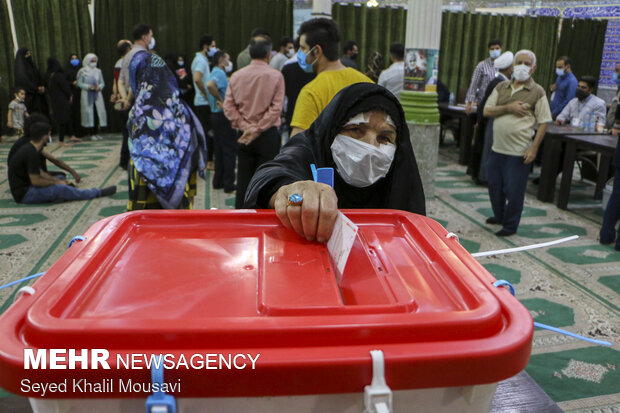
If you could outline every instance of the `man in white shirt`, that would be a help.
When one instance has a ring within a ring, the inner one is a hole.
[[[593,114],[592,122],[596,122],[597,117],[599,122],[605,122],[606,114],[606,105],[603,100],[592,94],[596,86],[596,79],[591,76],[582,76],[579,80],[575,98],[570,101],[556,118],[555,124],[560,125],[567,123],[576,124],[576,119],[579,119],[579,126],[586,124],[590,120],[589,117]]]
[[[269,64],[273,68],[280,71],[288,59],[293,57],[295,52],[294,44],[294,40],[289,37],[283,37],[280,41],[280,49],[278,53],[272,57]]]
[[[133,30],[133,36],[134,40],[132,49],[124,56],[122,65],[120,71],[117,86],[120,97],[117,101],[123,102],[122,110],[129,110],[133,104],[135,98],[131,89],[129,74],[129,70],[130,62],[137,53],[144,50],[152,50],[155,45],[155,39],[151,27],[146,24],[137,24]]]
[[[381,72],[377,83],[391,91],[398,99],[403,89],[404,77],[404,45],[400,43],[392,43],[389,50],[392,63],[390,67]]]

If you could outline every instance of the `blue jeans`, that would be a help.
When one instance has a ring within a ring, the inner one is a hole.
[[[43,187],[30,186],[20,203],[29,204],[49,203],[92,199],[100,196],[101,192],[98,188],[84,189],[80,189],[67,185],[59,184]]]
[[[615,172],[612,193],[605,211],[604,219],[600,233],[600,242],[606,244],[611,243],[615,240],[615,248],[620,250],[620,226],[616,236],[615,231],[615,227],[620,217],[620,168],[616,167]]]
[[[510,232],[516,232],[519,224],[523,208],[526,187],[531,164],[524,164],[522,156],[513,156],[501,154],[491,151],[486,166],[486,171],[489,195],[495,219],[503,225],[503,229]]]

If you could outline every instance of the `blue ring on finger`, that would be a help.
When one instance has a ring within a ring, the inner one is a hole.
[[[303,198],[302,195],[298,194],[293,194],[288,197],[288,206],[301,206],[303,202]]]

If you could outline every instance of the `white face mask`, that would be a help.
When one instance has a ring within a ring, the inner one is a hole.
[[[368,187],[387,175],[394,157],[396,147],[392,144],[381,144],[379,148],[375,146],[339,133],[335,138],[331,146],[331,152],[339,174],[347,184],[357,187]]]
[[[152,37],[150,42],[148,46],[149,51],[150,50],[154,49],[156,42],[154,37]]]
[[[517,81],[522,82],[526,81],[530,76],[530,72],[531,68],[526,65],[522,64],[514,67],[514,71],[513,73],[514,77]]]
[[[294,54],[295,53],[293,49],[287,49],[285,55],[289,58],[291,58]]]
[[[227,73],[228,73],[232,72],[233,68],[233,64],[230,60],[225,67],[226,74]]]
[[[97,62],[90,62],[88,65],[92,68],[96,68],[97,66]]]

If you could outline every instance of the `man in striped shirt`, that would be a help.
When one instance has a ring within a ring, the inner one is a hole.
[[[490,57],[478,63],[473,74],[466,97],[466,106],[465,110],[468,116],[471,112],[473,104],[478,105],[484,97],[486,89],[489,84],[496,76],[498,71],[493,64],[494,60],[501,55],[502,44],[500,40],[495,39],[489,41],[488,46]]]

